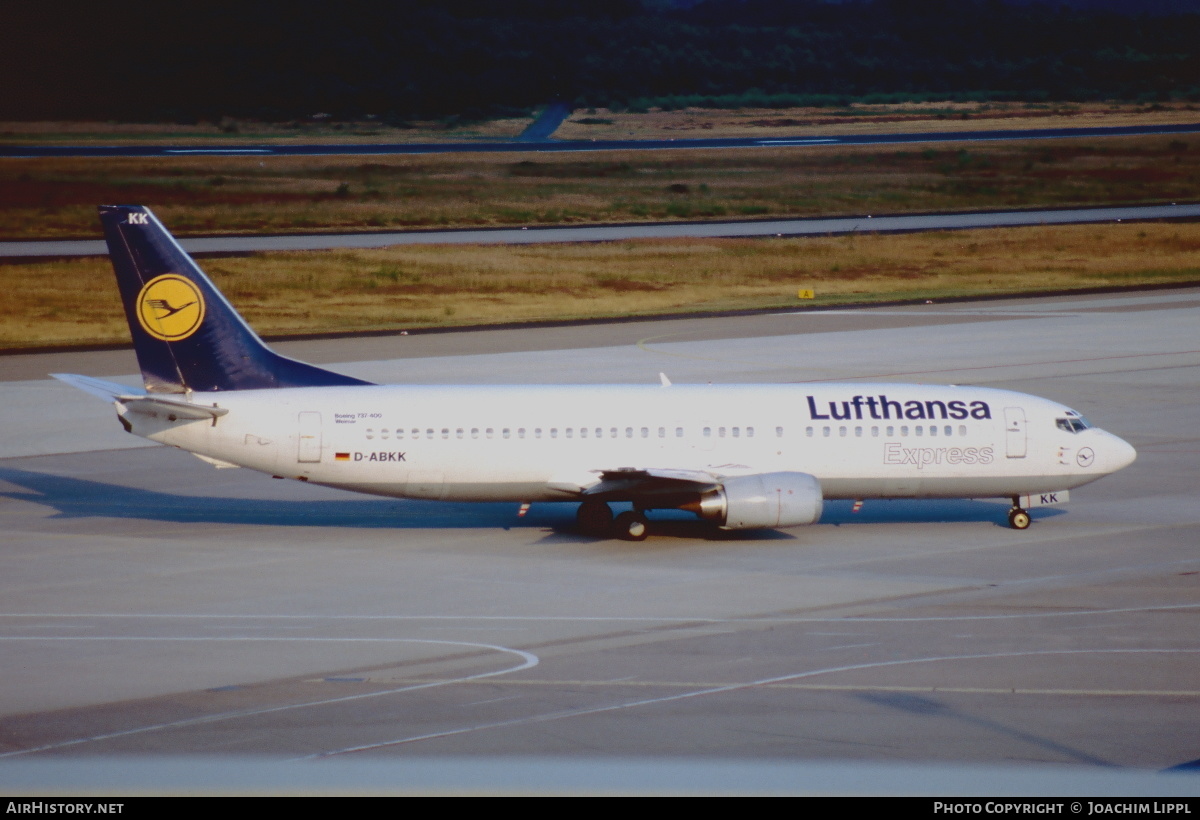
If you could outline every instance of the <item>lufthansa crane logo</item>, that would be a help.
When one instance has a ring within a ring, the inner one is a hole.
[[[205,305],[202,293],[196,285],[186,278],[177,274],[169,273],[154,278],[143,287],[137,298],[136,307],[137,317],[142,328],[154,338],[169,342],[180,341],[189,337],[198,329],[205,315]]]

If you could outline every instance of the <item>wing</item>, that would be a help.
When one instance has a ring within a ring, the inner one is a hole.
[[[568,498],[606,502],[624,501],[653,502],[646,506],[673,506],[689,502],[702,494],[720,488],[723,475],[702,470],[663,468],[616,468],[592,470],[584,474],[564,476],[550,482],[550,486],[564,495],[564,501]]]
[[[695,493],[717,488],[720,484],[719,477],[704,471],[657,468],[643,469],[624,468],[600,471],[600,481],[584,489],[580,494],[584,497],[607,501],[622,500],[650,495],[671,494],[682,492]]]

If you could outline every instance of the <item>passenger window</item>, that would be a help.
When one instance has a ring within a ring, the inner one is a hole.
[[[953,427],[947,424],[944,428],[944,435],[949,436],[953,436]]]
[[[461,440],[464,436],[464,428],[456,428],[456,438]]]
[[[712,431],[710,427],[703,427],[703,433],[704,437],[711,437]]]
[[[740,431],[740,427],[733,427],[731,430],[732,437],[739,437]]]
[[[844,438],[847,434],[847,426],[839,426],[839,436]]]
[[[614,439],[618,437],[618,428],[612,427],[610,430],[610,438],[614,438]]]
[[[449,428],[442,428],[441,432],[441,436],[444,440],[449,438]]]
[[[959,436],[967,436],[967,429],[965,425],[959,425]]]
[[[626,438],[633,438],[634,432],[632,427],[627,427],[625,430],[625,434]]]
[[[502,439],[506,439],[510,438],[510,428],[503,428],[502,433]]]
[[[373,429],[368,427],[365,431],[365,436],[367,440],[373,440],[374,438]]]
[[[677,438],[682,438],[684,435],[684,429],[681,427],[677,427],[675,430],[675,434]]]
[[[893,426],[887,426],[886,431],[886,435],[890,437],[895,435]]]
[[[517,428],[517,435],[518,439],[524,439],[526,436],[526,428]]]
[[[827,426],[822,428],[822,432],[824,437],[830,437],[831,433],[831,428]]]
[[[476,440],[479,436],[479,428],[471,428],[471,438]]]
[[[811,438],[814,434],[814,428],[810,426],[805,428],[805,435]]]
[[[718,428],[718,436],[723,438],[726,434],[726,428],[722,426]]]
[[[936,436],[938,432],[936,425],[931,425],[929,429],[929,434],[932,436]]]
[[[909,432],[909,428],[905,425],[900,427],[900,435],[904,437],[908,436]]]
[[[542,429],[540,428],[534,428],[534,438],[540,439],[542,435]]]
[[[381,439],[386,440],[389,438],[389,430],[385,428],[386,429],[381,429],[380,434]]]
[[[426,428],[426,438],[431,439],[435,438],[435,430],[432,428]]]
[[[658,427],[658,438],[666,438],[666,429],[663,427]]]
[[[783,437],[784,433],[784,429],[781,425],[776,428],[776,434],[779,438]]]
[[[646,427],[641,427],[641,438],[645,438],[649,437],[649,429]]]
[[[863,428],[859,426],[854,427],[855,437],[862,437],[863,433]]]
[[[752,427],[747,427],[746,432],[746,437],[750,438],[754,436],[754,428]]]
[[[872,426],[871,433],[872,437],[878,437],[880,432],[879,426]]]
[[[494,428],[486,428],[485,433],[486,437],[489,439],[493,438],[494,434]]]
[[[923,425],[917,425],[915,428],[915,436],[923,436]]]
[[[565,437],[568,438],[572,438],[573,436],[573,428],[566,428],[565,431]]]

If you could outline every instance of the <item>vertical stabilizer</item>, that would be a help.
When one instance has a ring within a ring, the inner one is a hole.
[[[278,355],[267,347],[148,209],[143,206],[100,206],[99,212],[144,382],[149,392],[175,393],[274,388],[370,384]]]

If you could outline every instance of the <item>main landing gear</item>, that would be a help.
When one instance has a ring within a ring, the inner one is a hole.
[[[592,500],[582,502],[577,511],[577,522],[579,529],[586,533],[594,535],[607,535],[613,526],[614,517],[611,509],[607,503]]]
[[[624,512],[614,518],[612,511],[607,503],[592,500],[582,502],[577,512],[577,522],[580,530],[589,534],[604,537],[613,536],[630,541],[644,541],[648,535],[649,531],[647,519],[639,510],[633,510]]]
[[[1018,497],[1013,497],[1013,505],[1008,514],[1008,523],[1011,528],[1018,530],[1022,530],[1026,529],[1030,526],[1031,520],[1029,513],[1020,507]]]
[[[644,541],[648,537],[649,529],[647,518],[639,511],[631,510],[619,514],[615,519],[613,527],[615,535],[621,539],[636,542]]]

